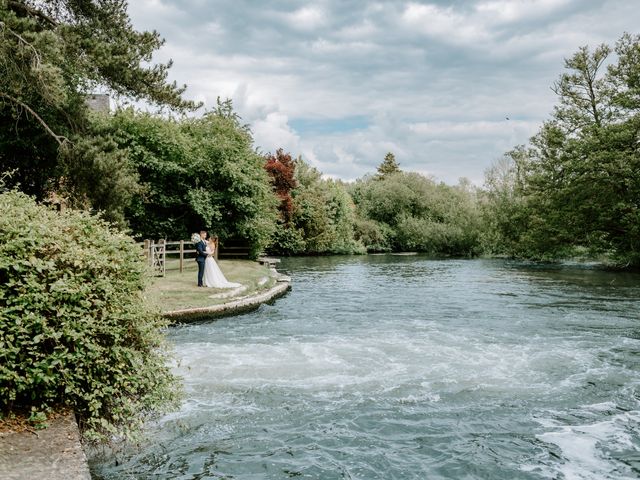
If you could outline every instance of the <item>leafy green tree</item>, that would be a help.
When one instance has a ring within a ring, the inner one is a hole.
[[[362,253],[364,249],[354,238],[353,226],[355,219],[355,208],[351,198],[342,184],[330,179],[323,179],[321,173],[299,158],[296,162],[296,178],[299,186],[293,191],[295,207],[294,221],[296,226],[302,233],[305,244],[304,251],[308,253]]]
[[[614,89],[613,103],[628,114],[624,118],[637,114],[640,109],[640,35],[632,35],[626,32],[617,42],[615,48],[615,52],[618,56],[617,62],[609,65],[608,68],[610,76]]]
[[[268,176],[263,167],[263,158],[255,152],[251,135],[247,127],[241,124],[230,102],[223,102],[214,110],[197,119],[167,119],[146,113],[137,113],[130,109],[118,111],[113,117],[106,118],[100,135],[116,141],[119,149],[127,151],[130,164],[138,177],[141,187],[133,197],[124,214],[134,234],[140,238],[187,238],[191,232],[204,228],[220,236],[222,241],[237,238],[249,242],[254,254],[260,253],[270,241],[276,222],[276,199],[271,190]]]
[[[392,152],[388,152],[385,156],[383,161],[377,168],[379,178],[383,178],[387,175],[400,172],[399,165],[395,158],[395,156]]]
[[[553,117],[556,122],[570,133],[580,129],[594,126],[599,127],[610,122],[617,114],[610,101],[611,89],[609,80],[603,73],[603,66],[611,52],[611,48],[603,43],[592,52],[585,46],[581,47],[571,58],[565,60],[565,71],[553,85],[553,91],[558,95],[559,103],[555,108]]]
[[[96,115],[88,129],[89,135],[76,135],[72,136],[74,143],[72,148],[64,147],[59,157],[59,170],[62,174],[57,187],[57,193],[63,197],[68,205],[78,208],[100,212],[105,219],[124,228],[128,226],[124,211],[130,204],[135,194],[141,193],[142,189],[139,183],[138,173],[129,158],[129,152],[118,144],[117,139],[110,134],[108,126],[112,119],[103,115]]]
[[[433,180],[414,172],[398,172],[382,178],[374,177],[365,178],[352,187],[352,195],[357,206],[357,211],[362,220],[355,224],[360,230],[356,232],[356,237],[374,242],[365,244],[369,250],[415,250],[439,254],[470,255],[477,253],[479,247],[480,221],[481,217],[474,191],[466,181],[455,187],[435,183]]]
[[[486,254],[518,256],[524,254],[521,250],[523,238],[528,232],[529,212],[523,191],[524,185],[524,177],[527,164],[528,152],[524,146],[520,146],[509,152],[492,164],[490,168],[486,170],[484,188],[480,200],[480,204],[483,217],[482,242],[482,249]]]
[[[364,253],[364,246],[354,238],[355,207],[352,200],[343,184],[329,179],[324,179],[319,171],[308,164],[299,156],[294,163],[294,182],[288,182],[296,187],[291,190],[292,202],[292,210],[290,222],[286,224],[280,223],[269,250],[279,254],[343,254]]]
[[[489,205],[498,248],[519,256],[542,259],[552,259],[587,253],[592,256],[604,255],[619,264],[635,265],[640,263],[639,207],[640,189],[640,156],[638,138],[640,119],[638,108],[638,77],[640,70],[640,38],[625,34],[616,46],[617,59],[610,60],[611,48],[603,44],[592,52],[585,46],[565,62],[566,72],[561,75],[554,88],[560,97],[551,119],[545,122],[526,148],[516,150],[513,158],[518,171],[513,188],[505,189],[495,183],[492,171],[487,177]],[[504,198],[508,191],[510,200]],[[605,62],[611,62],[605,70]]]

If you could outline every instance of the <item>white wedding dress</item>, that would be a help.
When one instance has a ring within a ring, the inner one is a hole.
[[[219,288],[223,289],[236,288],[243,286],[241,284],[233,282],[229,282],[224,276],[222,272],[213,257],[208,255],[205,262],[205,267],[203,281],[204,285],[209,288]],[[207,247],[206,252],[210,255],[212,254],[211,248]]]

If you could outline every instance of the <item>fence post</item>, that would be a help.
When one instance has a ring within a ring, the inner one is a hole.
[[[161,246],[161,258],[159,261],[161,268],[161,273],[164,278],[166,271],[166,239],[160,239],[159,242]]]
[[[181,274],[183,272],[184,258],[184,240],[180,240],[180,244],[179,246],[180,250],[179,257],[179,270]]]
[[[150,249],[149,262],[149,266],[153,267],[154,265],[154,263],[156,251],[155,241],[154,240],[150,240]]]
[[[148,264],[149,262],[149,257],[150,245],[150,241],[147,239],[145,239],[144,242],[144,247],[143,245],[145,260]]]

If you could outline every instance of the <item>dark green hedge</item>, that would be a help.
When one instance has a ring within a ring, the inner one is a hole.
[[[0,340],[0,409],[6,413],[21,409],[68,406],[75,411],[87,438],[101,441],[112,435],[131,435],[145,418],[175,405],[179,397],[178,383],[167,366],[168,358],[161,331],[165,324],[157,313],[147,308],[143,297],[147,274],[138,249],[129,237],[112,229],[97,217],[75,211],[59,213],[37,204],[30,197],[14,192],[0,194]]]

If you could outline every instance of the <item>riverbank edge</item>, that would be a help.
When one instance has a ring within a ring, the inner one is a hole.
[[[266,291],[262,291],[221,304],[204,307],[196,307],[164,312],[161,314],[172,322],[179,323],[218,318],[235,315],[257,309],[261,305],[276,299],[286,294],[291,288],[291,281],[290,277],[284,275],[278,274],[275,285]]]
[[[86,456],[81,443],[81,436],[74,413],[68,413],[50,421],[47,428],[35,431],[13,432],[0,435],[0,470],[3,474],[2,478],[8,480],[38,479],[57,480],[92,480]]]

